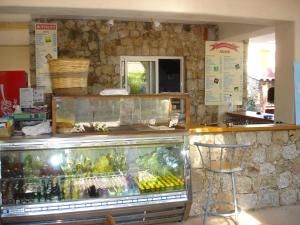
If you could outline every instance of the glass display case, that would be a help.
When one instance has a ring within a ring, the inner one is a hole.
[[[188,214],[191,199],[190,194],[190,173],[188,155],[188,136],[184,133],[171,133],[158,136],[149,135],[114,136],[104,135],[65,137],[59,137],[27,139],[1,141],[0,155],[1,159],[1,216],[2,224],[19,224],[25,220],[31,224],[55,224],[58,219],[61,224],[73,224],[79,220],[84,224],[92,224],[87,221],[99,224],[105,224],[104,220],[108,218],[116,223],[137,224],[171,221],[180,221]]]
[[[133,132],[169,131],[186,130],[189,128],[190,119],[189,114],[189,96],[186,94],[175,94],[171,95],[165,94],[160,94],[156,95],[140,95],[118,96],[69,96],[53,97],[52,110],[53,134],[60,133],[112,133]]]

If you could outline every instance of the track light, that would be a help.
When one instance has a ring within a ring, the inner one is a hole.
[[[114,20],[112,19],[109,20],[105,23],[110,27],[114,26]]]
[[[153,22],[153,26],[152,24],[154,30],[159,30],[161,26],[161,24],[158,20],[154,20]]]

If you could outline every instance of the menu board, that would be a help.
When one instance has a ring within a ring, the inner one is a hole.
[[[212,41],[207,41],[205,49],[205,105],[226,105],[230,102],[234,105],[242,105],[243,89],[243,42],[234,42]]]
[[[35,47],[36,55],[36,83],[37,87],[44,88],[45,93],[52,93],[51,81],[50,77],[49,70],[48,60],[57,58],[57,23],[35,23],[35,43],[36,49]]]

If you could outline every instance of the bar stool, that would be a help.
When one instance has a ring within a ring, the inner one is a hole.
[[[200,156],[203,167],[209,174],[208,183],[208,196],[205,205],[203,206],[204,214],[203,224],[206,225],[208,216],[219,216],[231,219],[234,223],[238,225],[238,215],[241,210],[237,202],[236,183],[235,179],[236,173],[242,171],[243,162],[244,154],[245,150],[251,146],[247,144],[208,144],[196,142],[193,145],[197,146]],[[213,186],[212,185],[212,181],[214,174],[224,175],[226,174],[231,177],[232,193],[232,201],[218,201],[213,198],[212,193]],[[218,212],[213,210],[211,206],[216,205],[230,205],[234,207],[234,209],[227,212]],[[204,157],[204,152],[202,148],[207,148],[208,159],[206,161]],[[234,216],[234,219],[231,217]]]

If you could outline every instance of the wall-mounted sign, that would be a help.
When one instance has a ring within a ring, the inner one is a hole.
[[[226,105],[230,102],[234,105],[242,105],[243,89],[243,42],[229,42],[207,41],[205,49],[205,105]]]
[[[49,71],[48,59],[57,59],[57,24],[53,23],[35,23],[35,43],[36,49],[35,47],[36,57],[36,83],[37,87],[45,88],[45,93],[52,93],[51,81]]]
[[[295,103],[295,116],[296,124],[299,125],[300,125],[300,61],[295,61],[294,64],[294,79]]]

